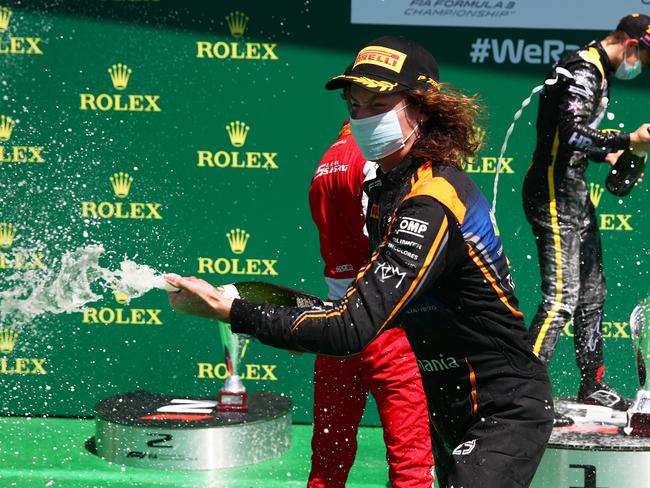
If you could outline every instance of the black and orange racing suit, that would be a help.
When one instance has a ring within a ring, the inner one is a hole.
[[[582,385],[601,381],[604,372],[602,339],[600,328],[606,288],[602,264],[602,250],[595,212],[585,177],[588,160],[603,161],[604,155],[629,147],[629,134],[597,130],[606,112],[609,95],[608,79],[613,70],[606,52],[598,42],[593,42],[585,47],[564,57],[554,66],[549,78],[558,78],[557,83],[545,86],[540,95],[537,123],[537,142],[532,164],[524,181],[523,192],[524,211],[535,235],[542,278],[542,301],[530,326],[532,348],[544,363],[549,363],[562,329],[572,318],[577,364],[581,372]]]
[[[230,320],[234,332],[251,334],[272,346],[343,356],[361,352],[379,333],[402,322],[418,362],[428,405],[436,473],[441,487],[519,488],[529,486],[551,432],[553,413],[551,391],[545,366],[531,353],[522,317],[514,294],[506,257],[493,225],[488,203],[463,170],[406,160],[392,171],[366,183],[369,201],[367,222],[371,246],[376,246],[368,264],[363,267],[343,299],[324,308],[307,310],[233,301]]]

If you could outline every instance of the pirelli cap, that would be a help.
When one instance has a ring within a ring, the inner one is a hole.
[[[361,49],[352,65],[343,74],[333,78],[324,86],[329,90],[339,89],[349,85],[354,84],[373,92],[391,94],[410,89],[419,88],[429,89],[438,87],[439,75],[437,63],[434,57],[421,45],[404,37],[396,36],[386,36],[373,40]]]
[[[634,13],[621,19],[616,29],[626,33],[630,38],[638,40],[640,46],[650,51],[650,17],[646,15],[638,13]]]

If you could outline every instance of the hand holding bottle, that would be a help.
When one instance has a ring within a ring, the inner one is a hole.
[[[233,299],[224,295],[216,288],[209,283],[201,279],[194,277],[181,277],[177,275],[170,274],[165,277],[170,284],[181,289],[179,292],[169,292],[168,297],[171,307],[180,312],[218,320],[225,322],[229,322],[230,318],[230,312]]]
[[[635,153],[641,154],[650,152],[650,124],[642,124],[639,128],[630,134],[630,149]]]

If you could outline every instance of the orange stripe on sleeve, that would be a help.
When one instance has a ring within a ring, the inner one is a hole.
[[[524,317],[523,313],[511,306],[503,290],[499,286],[495,279],[489,272],[487,268],[475,252],[472,247],[468,243],[468,252],[474,263],[478,266],[482,273],[490,283],[492,287],[497,294],[501,302],[510,310],[512,314],[518,317]]]

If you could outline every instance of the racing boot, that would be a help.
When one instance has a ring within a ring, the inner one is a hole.
[[[625,398],[621,395],[612,387],[604,381],[590,380],[582,379],[578,394],[577,401],[585,404],[603,406],[611,408],[615,410],[626,411],[631,405],[631,400]]]

